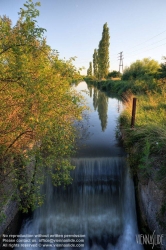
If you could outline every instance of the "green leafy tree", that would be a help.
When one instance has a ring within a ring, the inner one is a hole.
[[[165,62],[160,64],[159,75],[160,78],[166,78],[166,57],[163,57],[163,60],[165,60]]]
[[[92,62],[90,62],[89,65],[89,67],[87,71],[87,76],[92,76]]]
[[[98,77],[98,58],[97,49],[94,50],[93,59],[93,69],[94,75],[97,79]]]
[[[148,58],[144,58],[143,60],[138,60],[135,62],[131,64],[129,68],[125,69],[122,78],[123,80],[127,80],[140,78],[144,76],[150,76],[157,77],[160,66],[158,62],[152,59]]]
[[[107,77],[109,70],[109,45],[110,45],[109,41],[110,37],[109,33],[109,29],[107,25],[107,23],[105,23],[103,27],[102,38],[100,42],[99,41],[98,56],[98,66],[99,78],[101,79]]]
[[[108,77],[111,78],[111,77],[116,78],[121,77],[121,73],[118,71],[114,71],[116,70],[113,71],[109,73],[108,72]]]
[[[2,195],[4,183],[9,182],[12,190],[18,190],[17,197],[20,201],[21,207],[25,212],[36,204],[41,206],[40,186],[47,174],[51,175],[54,185],[68,184],[71,180],[70,175],[70,170],[74,168],[70,163],[70,155],[72,155],[75,138],[75,130],[73,124],[75,120],[81,119],[81,113],[84,107],[79,105],[82,98],[71,89],[70,84],[73,78],[79,75],[72,64],[73,58],[67,61],[60,60],[57,51],[53,51],[47,44],[44,34],[45,29],[38,27],[36,19],[40,12],[35,8],[41,4],[29,0],[24,4],[24,8],[20,8],[19,18],[15,26],[12,27],[11,20],[5,16],[0,18],[0,124],[0,190]],[[10,192],[4,196],[9,197]]]

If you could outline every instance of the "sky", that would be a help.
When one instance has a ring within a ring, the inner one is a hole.
[[[103,25],[107,22],[110,34],[110,46],[109,50],[110,56],[110,72],[114,70],[119,70],[119,53],[123,50],[123,68],[128,67],[137,60],[141,60],[144,58],[150,58],[156,60],[160,63],[164,62],[161,57],[166,56],[166,16],[165,12],[166,8],[166,0],[82,0],[40,0],[41,7],[39,7],[40,15],[37,19],[39,26],[46,29],[45,37],[47,38],[47,42],[51,47],[59,52],[60,58],[68,60],[71,57],[76,57],[74,64],[76,68],[85,67],[81,74],[86,74],[89,64],[93,59],[94,49],[97,49],[102,36]],[[6,15],[12,20],[13,26],[18,19],[18,12],[25,2],[25,0],[0,0],[0,16]]]

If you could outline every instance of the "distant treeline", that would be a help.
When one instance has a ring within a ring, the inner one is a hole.
[[[166,79],[165,81],[166,75],[166,63],[158,64],[158,62],[152,59],[146,58],[142,60],[142,61],[138,60],[129,67],[125,69],[123,75],[121,74],[117,71],[110,72],[105,79],[100,80],[93,76],[89,76],[85,77],[85,79],[89,84],[91,83],[96,86],[100,89],[104,91],[107,91],[115,93],[119,95],[129,90],[134,94],[143,93],[154,92],[158,92],[160,93],[165,85]],[[166,60],[166,56],[162,59]]]

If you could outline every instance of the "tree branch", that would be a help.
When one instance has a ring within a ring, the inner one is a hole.
[[[0,52],[0,55],[4,53],[10,49],[14,47],[12,46],[10,46],[6,48]],[[17,47],[21,46],[25,46],[27,44],[16,44],[13,46],[19,46]]]
[[[29,131],[25,131],[18,135],[15,139],[8,147],[5,151],[4,154],[8,153],[7,152],[15,143],[20,137],[27,133],[31,133],[34,131],[30,130]]]
[[[15,79],[8,78],[4,79],[6,78],[0,78],[0,81],[5,82],[15,82],[20,80],[22,78],[20,77],[19,77]]]

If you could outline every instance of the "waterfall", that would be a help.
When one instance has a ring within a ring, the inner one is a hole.
[[[101,249],[112,250],[126,250],[130,249],[139,250],[143,248],[136,243],[137,225],[136,218],[135,205],[134,188],[132,180],[130,177],[125,157],[97,157],[95,158],[76,158],[72,159],[72,163],[77,167],[71,173],[73,180],[72,184],[66,187],[53,187],[49,178],[47,180],[44,186],[44,191],[47,195],[44,205],[35,211],[32,218],[27,220],[23,225],[21,230],[21,234],[26,235],[71,235],[84,235],[84,247],[74,248],[77,249],[97,250]],[[27,247],[22,248],[20,247],[16,249],[25,249],[29,250],[35,248]],[[60,248],[52,247],[51,249],[62,249]],[[65,249],[72,249],[66,247]]]

